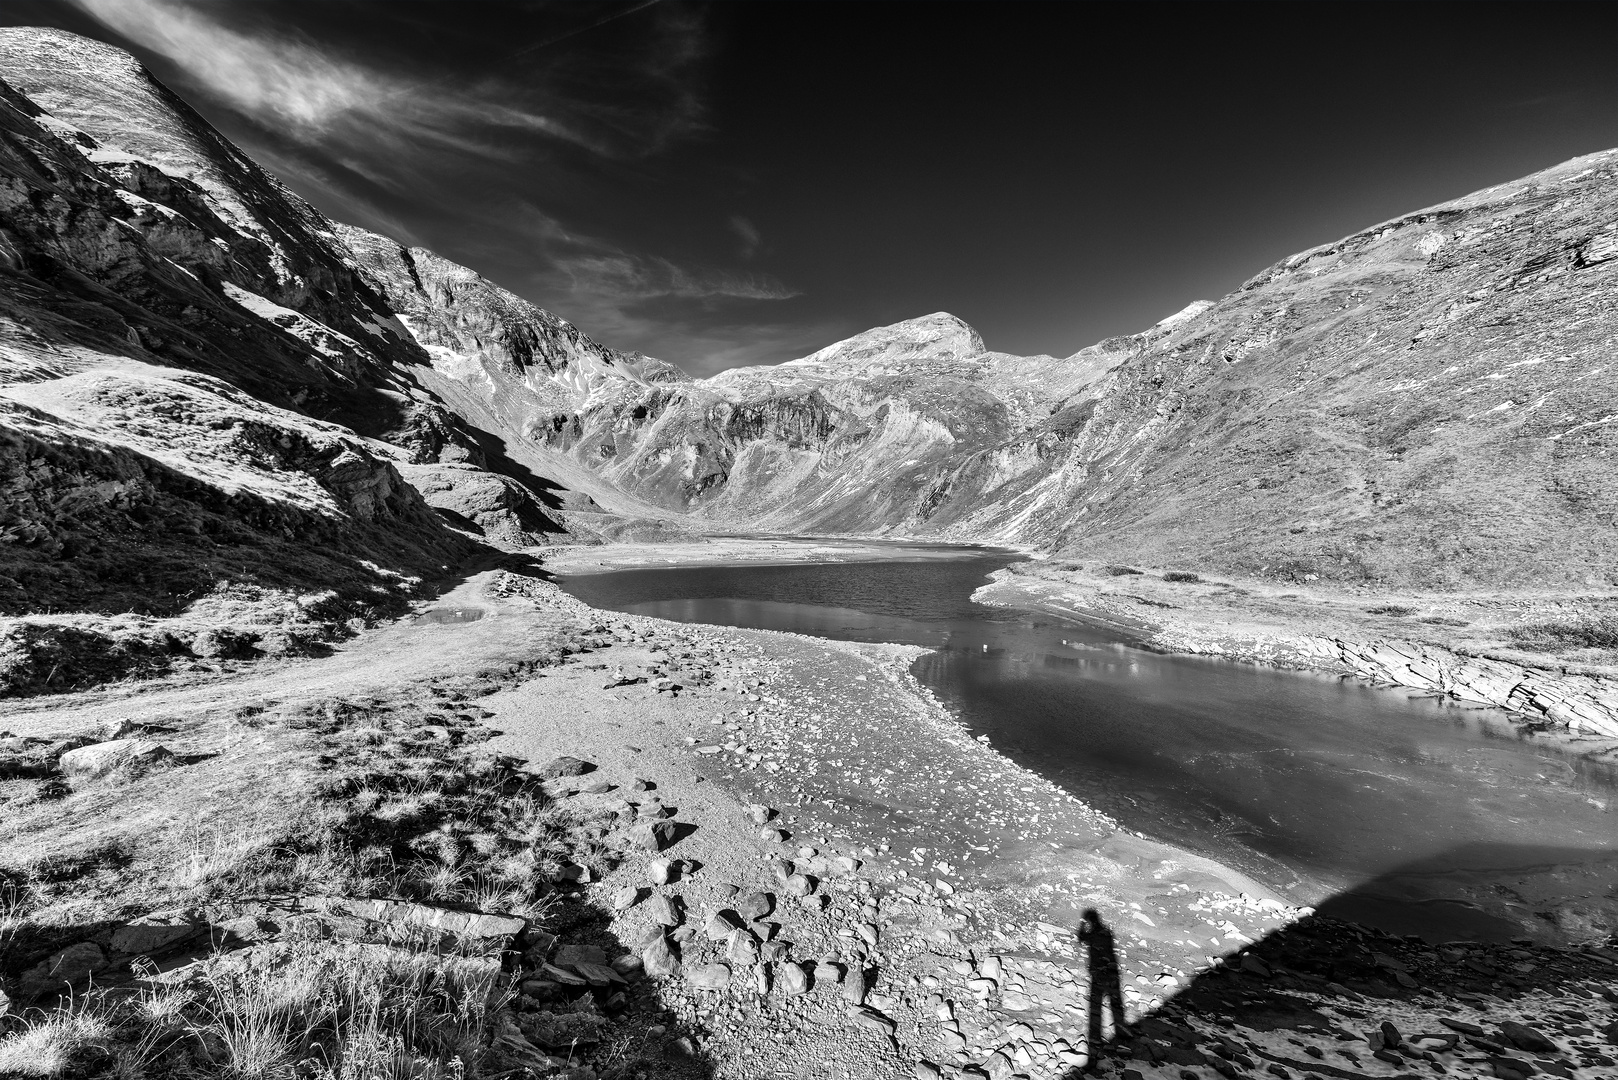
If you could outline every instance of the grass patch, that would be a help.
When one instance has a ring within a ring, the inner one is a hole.
[[[1381,615],[1397,617],[1402,617],[1414,614],[1417,609],[1406,606],[1390,604],[1371,607],[1366,609],[1367,613],[1375,615]]]
[[[610,869],[617,856],[603,845],[607,824],[550,797],[518,761],[479,751],[483,733],[471,702],[484,687],[454,679],[449,686],[416,687],[397,701],[322,699],[224,714],[212,723],[251,734],[283,764],[269,802],[259,808],[238,785],[264,786],[265,760],[243,760],[239,781],[202,794],[176,792],[172,773],[73,792],[13,823],[15,844],[0,845],[0,970],[15,978],[93,932],[155,909],[207,909],[216,922],[246,898],[312,896],[384,897],[525,918],[554,930],[584,917],[563,865]],[[135,994],[93,988],[117,980],[97,975],[90,993],[24,1020],[0,1018],[0,1076],[231,1077],[259,1080],[407,1078],[465,1080],[502,1069],[483,1069],[493,1020],[509,1001],[511,981],[496,958],[464,955],[440,933],[402,924],[357,942],[328,934],[291,933],[254,945],[251,966],[224,953],[188,982]],[[162,810],[160,828],[147,815]]]
[[[1167,582],[1180,583],[1196,583],[1202,580],[1199,575],[1189,572],[1180,572],[1176,571],[1163,574],[1163,580]]]
[[[1579,649],[1618,650],[1618,615],[1598,615],[1563,621],[1553,621],[1515,626],[1506,631],[1508,638],[1517,647],[1536,652],[1555,652]]]
[[[1142,575],[1142,571],[1127,566],[1109,565],[1102,568],[1101,572],[1108,576],[1119,576]]]

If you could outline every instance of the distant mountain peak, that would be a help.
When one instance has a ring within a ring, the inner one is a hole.
[[[959,360],[983,354],[986,350],[982,337],[974,328],[954,315],[944,312],[937,312],[865,331],[824,348],[793,363],[803,365],[815,364],[923,360]]]

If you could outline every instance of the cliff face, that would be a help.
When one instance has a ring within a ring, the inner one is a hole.
[[[970,327],[943,313],[871,331],[779,368],[738,369],[701,382],[608,385],[538,437],[626,491],[673,511],[781,530],[907,533],[1028,544],[1065,553],[1300,579],[1373,580],[1419,586],[1597,584],[1618,579],[1614,510],[1618,510],[1618,419],[1611,360],[1618,319],[1618,152],[1604,152],[1379,225],[1280,262],[1219,302],[1200,301],[1143,333],[1100,343],[1062,360],[990,353]]]

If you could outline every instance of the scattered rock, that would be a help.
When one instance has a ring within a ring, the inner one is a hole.
[[[1529,1052],[1551,1055],[1560,1053],[1560,1047],[1534,1028],[1516,1021],[1506,1021],[1500,1024],[1500,1030],[1505,1039],[1518,1049]]]
[[[537,773],[542,779],[550,779],[579,776],[595,770],[595,765],[577,758],[569,756],[562,756],[554,759],[540,768]]]
[[[750,804],[746,810],[748,817],[757,825],[764,825],[770,821],[775,813],[772,809],[761,804]]]
[[[678,906],[670,897],[663,895],[656,895],[648,902],[646,910],[654,923],[666,927],[678,926],[682,920],[682,916]]]
[[[851,963],[847,975],[843,983],[843,994],[846,1000],[855,1005],[864,1005],[869,988],[869,981],[866,971],[861,963]]]
[[[726,909],[713,912],[705,926],[705,933],[709,940],[715,942],[721,942],[727,940],[733,932],[742,928],[742,923],[738,916],[732,911]]]
[[[731,968],[724,963],[714,963],[688,970],[686,974],[687,981],[693,988],[712,991],[722,990],[728,987],[732,976]]]
[[[666,885],[672,880],[674,872],[674,866],[672,861],[667,859],[655,859],[648,865],[648,878],[655,885]]]
[[[642,966],[648,975],[663,977],[672,976],[678,969],[678,963],[668,942],[662,933],[658,933],[653,941],[643,948],[641,955]]]
[[[779,967],[779,982],[784,994],[789,997],[800,996],[808,992],[810,985],[809,976],[804,967],[796,963],[784,962]]]
[[[810,895],[814,890],[814,883],[812,878],[802,874],[791,874],[783,884],[783,890],[789,895],[796,897],[802,897]]]
[[[751,966],[759,961],[759,946],[756,938],[748,929],[737,929],[730,934],[727,944],[727,957],[733,963],[744,966]]]
[[[759,891],[747,893],[737,904],[737,911],[750,922],[755,922],[767,917],[774,909],[774,898],[770,893]]]
[[[612,899],[613,908],[620,911],[629,909],[637,904],[643,897],[645,890],[635,887],[624,887],[615,892]]]
[[[675,842],[677,836],[674,824],[666,819],[641,820],[627,830],[627,838],[631,845],[642,850],[658,852]]]

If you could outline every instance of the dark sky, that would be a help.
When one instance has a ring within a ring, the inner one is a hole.
[[[995,350],[1065,355],[1103,338],[1142,329],[1198,298],[1217,298],[1277,259],[1391,217],[1618,143],[1618,4],[939,4],[354,2],[174,3],[157,0],[7,1],[0,22],[58,25],[126,46],[251,154],[330,215],[439,251],[573,321],[609,345],[647,351],[702,375],[737,364],[788,360],[867,327],[944,309],[974,324]]]

